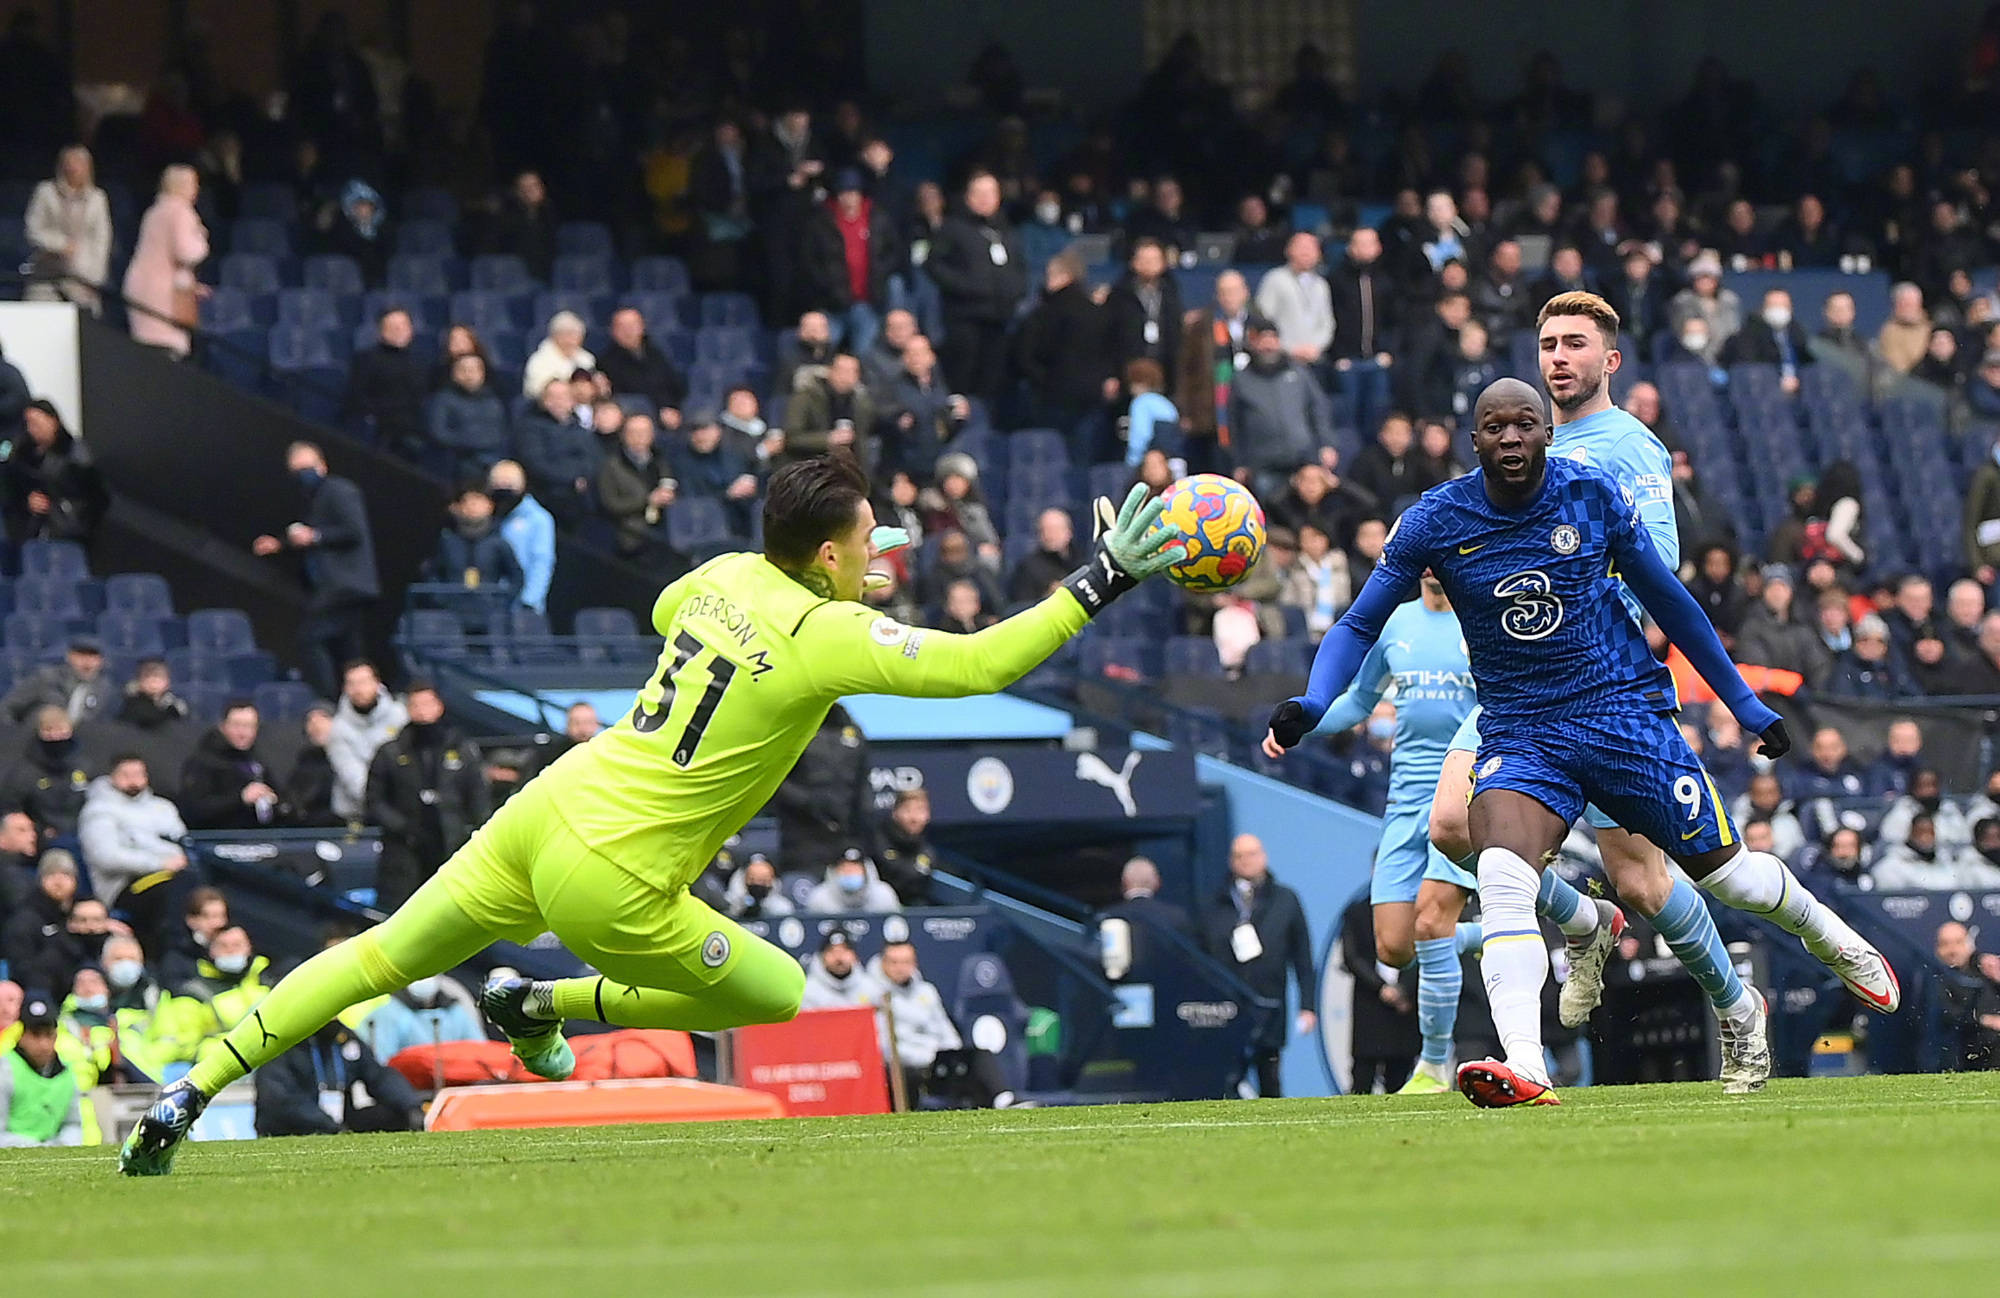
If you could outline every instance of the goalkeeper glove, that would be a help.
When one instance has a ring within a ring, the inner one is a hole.
[[[889,526],[877,526],[871,531],[870,541],[876,549],[878,557],[906,548],[911,544],[910,534],[903,528]],[[893,579],[889,574],[870,571],[863,576],[863,592],[889,588],[893,583]]]
[[[1136,483],[1114,517],[1109,499],[1100,496],[1093,504],[1093,534],[1096,545],[1089,560],[1061,582],[1093,618],[1103,607],[1145,579],[1187,558],[1187,545],[1174,528],[1158,523],[1165,508],[1165,497],[1148,500],[1145,485]]]

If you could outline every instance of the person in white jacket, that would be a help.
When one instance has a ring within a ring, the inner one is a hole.
[[[583,347],[586,327],[580,316],[568,311],[559,311],[550,318],[546,337],[528,359],[524,368],[523,394],[538,401],[548,382],[557,379],[567,380],[578,370],[596,370],[595,356]]]
[[[25,214],[25,233],[33,246],[37,273],[74,276],[72,280],[45,279],[32,284],[25,295],[32,300],[69,300],[96,314],[101,313],[101,298],[92,286],[102,285],[106,279],[114,232],[105,193],[95,182],[93,161],[88,148],[70,145],[58,155],[56,176],[36,186]]]
[[[334,716],[326,747],[335,780],[332,798],[333,812],[350,822],[363,816],[369,768],[377,750],[409,722],[405,705],[384,689],[377,668],[368,661],[354,661],[343,672],[343,694]]]
[[[188,831],[176,804],[152,791],[146,760],[133,753],[114,757],[109,773],[90,782],[77,827],[83,856],[89,867],[97,896],[128,913],[133,926],[150,944],[171,916],[168,882],[188,865],[182,845]]]
[[[921,977],[915,947],[907,942],[887,943],[871,970],[881,978],[883,1012],[877,1019],[886,1055],[892,1015],[895,1059],[904,1071],[907,1091],[914,1101],[920,1094],[938,1094],[982,1107],[1010,1108],[1015,1102],[994,1055],[984,1049],[967,1049],[935,986]]]
[[[893,887],[881,880],[873,861],[857,848],[847,848],[839,860],[827,867],[823,882],[815,886],[808,895],[804,909],[809,914],[873,913],[901,912],[902,905]]]

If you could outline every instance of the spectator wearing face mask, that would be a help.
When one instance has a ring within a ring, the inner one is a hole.
[[[893,888],[881,880],[872,860],[857,848],[847,848],[840,858],[826,868],[824,880],[809,893],[805,906],[807,913],[816,915],[899,912],[902,906]]]
[[[1802,370],[1816,361],[1804,331],[1794,318],[1792,299],[1786,289],[1774,288],[1765,292],[1759,314],[1745,323],[1740,331],[1725,344],[1720,355],[1722,365],[1759,364],[1775,366],[1779,371],[1781,390],[1790,396],[1799,390]]]
[[[91,782],[80,817],[79,834],[86,861],[90,863],[95,889],[125,913],[133,927],[153,940],[163,938],[176,894],[175,879],[189,864],[181,845],[188,831],[175,804],[152,790],[146,760],[129,752],[113,757],[109,773]]]
[[[1669,307],[1669,318],[1683,346],[1711,368],[1718,362],[1723,345],[1741,329],[1741,307],[1737,294],[1721,285],[1721,262],[1713,253],[1704,252],[1691,262],[1688,269],[1690,286],[1675,296]]]
[[[1844,826],[1835,830],[1811,850],[1798,871],[1799,877],[1810,887],[1816,890],[1837,884],[1865,889],[1874,887],[1874,882],[1866,873],[1873,860],[1873,854],[1856,829]]]
[[[764,853],[752,853],[744,866],[731,877],[724,890],[724,896],[730,916],[742,920],[761,920],[781,918],[795,914],[797,908],[779,889],[776,868]]]
[[[159,1013],[169,996],[145,965],[141,944],[134,938],[116,934],[107,940],[102,951],[102,965],[108,990],[108,1010],[121,1054],[147,1076],[158,1080],[166,1063],[176,1058],[171,1041],[163,1034],[166,1024]]]
[[[488,494],[493,503],[500,533],[512,550],[523,574],[518,594],[519,605],[544,614],[556,564],[555,519],[527,490],[526,473],[518,462],[503,459],[492,466],[487,475]]]
[[[164,658],[146,658],[138,663],[133,680],[127,684],[115,720],[145,731],[159,731],[187,718],[189,711],[187,703],[171,690],[171,672]]]
[[[512,548],[494,525],[492,500],[481,486],[470,484],[461,487],[450,507],[452,522],[440,532],[438,544],[427,574],[432,582],[462,584],[466,590],[519,591],[524,575]]]
[[[93,963],[79,967],[60,1010],[58,1052],[75,1072],[80,1090],[87,1096],[83,1102],[84,1144],[103,1144],[103,1136],[89,1092],[99,1086],[145,1085],[157,1078],[125,1055],[110,1004],[109,986],[103,969]]]
[[[433,976],[417,979],[387,999],[361,1022],[358,1032],[379,1060],[389,1061],[406,1048],[487,1039],[470,994],[447,977]]]
[[[383,850],[377,885],[377,904],[386,910],[402,905],[487,819],[492,809],[480,748],[446,718],[444,703],[435,685],[423,680],[410,682],[405,701],[409,720],[396,736],[377,750],[370,765],[364,800],[365,820],[383,830]]]
[[[91,776],[78,755],[72,724],[61,708],[47,705],[35,715],[35,731],[26,741],[21,758],[7,777],[4,796],[7,804],[25,811],[40,828],[45,841],[75,835]]]
[[[1932,818],[1935,836],[1939,844],[1954,851],[1969,849],[1972,844],[1972,823],[1957,804],[1943,799],[1941,777],[1935,769],[1921,768],[1910,775],[1907,792],[1892,802],[1877,831],[1878,843],[1891,847],[1907,840],[1912,821],[1920,814]]]

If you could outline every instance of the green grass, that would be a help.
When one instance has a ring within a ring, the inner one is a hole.
[[[736,1124],[309,1139],[189,1147],[171,1179],[135,1182],[114,1176],[109,1150],[0,1153],[0,1271],[7,1293],[403,1294],[940,1295],[1205,1295],[1478,1292],[1482,1294],[1919,1294],[1991,1292],[2000,1258],[2000,1074],[1779,1082],[1759,1097],[1725,1098],[1713,1084],[1569,1091],[1561,1108],[1482,1113],[1456,1096],[1186,1104]]]

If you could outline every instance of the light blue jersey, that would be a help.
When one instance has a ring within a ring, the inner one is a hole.
[[[1391,765],[1390,809],[1429,806],[1452,738],[1477,702],[1463,631],[1454,612],[1430,610],[1418,599],[1398,607],[1386,621],[1379,639],[1364,659],[1351,687],[1330,705],[1314,733],[1333,734],[1364,722],[1393,682],[1398,722]]]
[[[1633,415],[1614,407],[1554,428],[1550,456],[1565,458],[1603,470],[1629,492],[1654,549],[1669,569],[1677,569],[1680,561],[1679,540],[1672,493],[1671,456],[1656,436]],[[1621,585],[1621,596],[1636,622],[1644,620],[1636,598]]]

